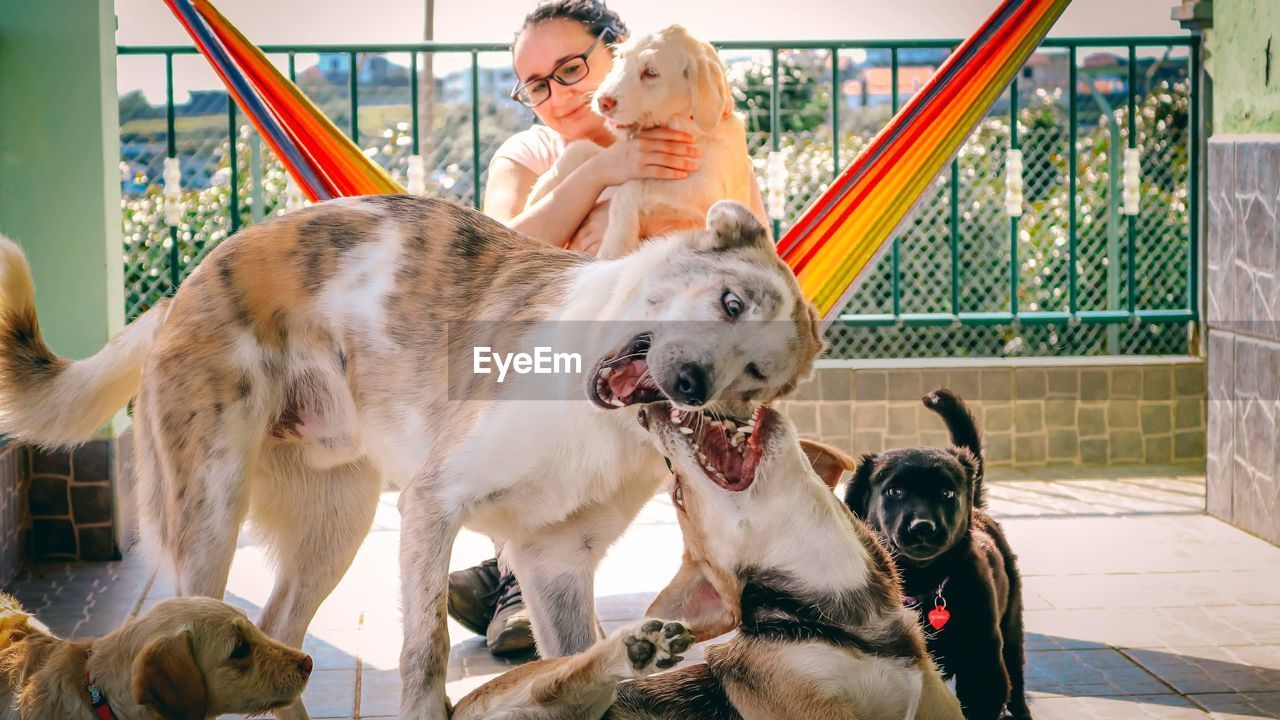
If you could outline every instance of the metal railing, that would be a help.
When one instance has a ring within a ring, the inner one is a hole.
[[[1138,325],[1186,326],[1198,320],[1198,239],[1200,136],[1197,38],[1173,37],[1054,38],[1044,43],[957,158],[869,276],[840,320],[848,330],[932,328],[937,339],[958,328],[1004,328],[1110,326],[1105,350],[1112,353],[1166,351],[1178,341],[1147,350],[1119,337],[1138,334]],[[903,58],[919,51],[950,51],[959,39],[742,42],[716,43],[724,57],[762,58],[736,77],[735,91],[749,119],[752,153],[765,188],[765,156],[784,152],[791,171],[782,207],[771,208],[776,237],[846,164],[876,128],[864,126],[879,107],[870,67],[889,70],[887,111],[896,111],[904,99],[902,73],[922,73],[920,62]],[[286,60],[290,77],[297,78],[298,55],[346,58],[346,104],[331,98],[321,107],[343,117],[351,137],[363,147],[392,131],[360,125],[364,94],[388,89],[364,84],[361,60],[380,55],[407,56],[408,74],[403,83],[405,128],[397,131],[397,149],[378,159],[402,176],[405,154],[419,155],[428,134],[438,155],[427,159],[429,173],[455,167],[435,191],[479,207],[487,159],[495,143],[482,141],[483,115],[493,107],[530,121],[513,102],[506,108],[482,95],[480,54],[509,50],[502,44],[413,43],[341,45],[268,45],[265,54]],[[133,229],[166,238],[167,273],[150,267],[142,281],[150,286],[131,296],[131,314],[173,289],[212,245],[247,222],[263,218],[271,201],[263,196],[263,152],[227,99],[225,167],[229,173],[223,220],[207,215],[220,229],[201,241],[196,226]],[[442,104],[468,113],[469,127],[422,129],[419,74],[425,57],[470,56],[457,74],[470,93],[466,101]],[[162,58],[166,74],[163,134],[167,158],[178,157],[182,124],[175,101],[174,58],[197,52],[189,46],[121,46],[119,56]],[[1029,197],[1018,213],[996,212],[1007,189],[1000,181],[1009,149],[1020,152],[1031,172]],[[1132,178],[1120,162],[1121,150],[1138,157],[1140,206],[1127,213],[1120,202]],[[1115,63],[1081,62],[1081,50],[1108,50]],[[159,179],[151,172],[129,197],[153,196]],[[1057,96],[1044,88],[1066,65]],[[341,73],[330,72],[332,89],[340,86]],[[246,167],[245,148],[255,155]]]

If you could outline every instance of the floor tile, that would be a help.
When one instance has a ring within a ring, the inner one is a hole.
[[[992,508],[1006,528],[1024,575],[1028,691],[1036,720],[1250,719],[1280,716],[1280,550],[1203,514],[1203,478],[1178,467],[993,472],[989,484]],[[396,493],[382,495],[372,529],[349,572],[320,609],[303,646],[317,665],[305,699],[314,718],[397,718],[399,710],[400,597],[397,560],[400,523]],[[172,579],[154,575],[140,552],[115,563],[52,563],[29,566],[9,590],[59,634],[103,634],[140,608],[146,610],[174,594]],[[610,633],[638,619],[680,565],[681,539],[668,496],[661,494],[648,504],[624,537],[611,548],[596,577],[596,607],[603,629]],[[493,658],[478,638],[451,620],[447,691],[454,700],[513,666],[514,661]],[[248,531],[241,537],[225,599],[257,618],[270,595],[272,571],[261,542]],[[493,555],[491,540],[464,531],[454,545],[451,566],[457,570]],[[718,639],[690,648],[685,662],[698,662]]]

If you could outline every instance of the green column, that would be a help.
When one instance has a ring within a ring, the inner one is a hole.
[[[33,268],[42,327],[52,349],[65,356],[79,358],[94,354],[124,324],[120,202],[119,141],[113,7],[112,0],[0,0],[0,231],[22,244]]]
[[[1213,131],[1217,134],[1280,133],[1280,4],[1272,0],[1219,0],[1213,7],[1213,26],[1208,35],[1207,56],[1207,70],[1213,79]]]

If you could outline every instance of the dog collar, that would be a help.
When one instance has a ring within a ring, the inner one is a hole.
[[[111,712],[111,703],[106,700],[106,695],[93,682],[93,676],[88,673],[88,666],[84,671],[84,692],[88,692],[88,704],[92,709],[94,720],[116,720],[115,712]]]
[[[943,592],[950,579],[947,575],[933,592],[934,606],[927,614],[927,620],[934,630],[939,631],[949,622],[951,613],[947,608],[947,602]],[[921,597],[904,595],[903,599],[905,604],[909,606],[921,606]]]

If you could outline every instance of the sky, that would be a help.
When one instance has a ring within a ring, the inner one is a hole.
[[[779,0],[609,0],[634,32],[646,32],[678,21],[697,36],[710,40],[933,38],[963,38],[975,30],[997,5],[996,0],[786,0],[784,13]],[[258,44],[301,43],[413,42],[423,40],[425,0],[214,0],[218,7],[250,40]],[[1074,0],[1051,32],[1051,36],[1140,35],[1184,35],[1169,15],[1176,0]],[[435,0],[435,40],[445,42],[508,42],[536,0]],[[116,0],[118,45],[189,44],[189,39],[161,0]],[[143,88],[153,99],[163,88],[162,70],[154,59],[123,58],[118,65],[120,90]],[[217,81],[197,57],[174,63],[177,89],[214,87]],[[505,53],[481,57],[485,65],[508,62]],[[437,72],[451,70],[449,61],[441,59]]]

